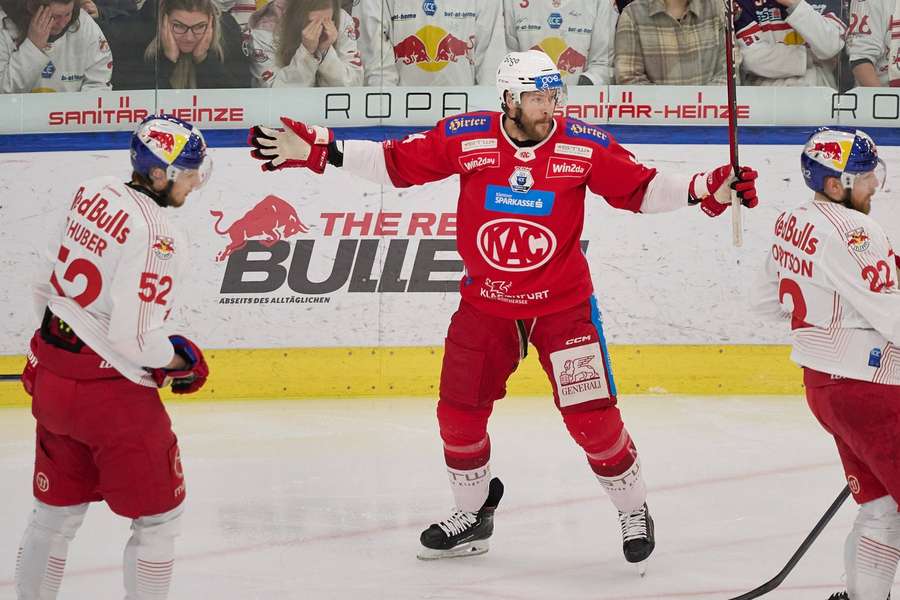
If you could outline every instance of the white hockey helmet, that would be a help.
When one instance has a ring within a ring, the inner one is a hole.
[[[512,52],[506,55],[498,67],[496,82],[497,89],[501,104],[505,111],[506,102],[505,93],[510,92],[514,103],[521,104],[521,93],[532,91],[557,90],[557,106],[565,106],[567,95],[567,89],[560,72],[550,57],[542,51],[533,49],[523,52]]]

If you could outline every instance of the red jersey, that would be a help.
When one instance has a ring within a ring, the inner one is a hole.
[[[460,175],[460,192],[457,209],[457,246],[467,271],[460,284],[463,298],[488,314],[515,319],[534,317],[565,310],[585,300],[593,291],[588,264],[580,248],[586,188],[603,197],[612,207],[639,212],[646,190],[657,171],[640,164],[606,132],[597,127],[571,118],[554,117],[554,130],[544,141],[530,147],[519,147],[504,133],[500,112],[479,112],[454,116],[440,121],[432,130],[384,143],[385,164],[394,187],[407,187]]]

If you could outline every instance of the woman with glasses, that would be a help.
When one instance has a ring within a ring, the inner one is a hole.
[[[253,85],[257,87],[306,87],[319,86],[338,87],[363,85],[363,67],[357,47],[358,30],[349,14],[340,8],[339,0],[274,0],[250,18]]]
[[[250,74],[247,59],[242,49],[240,28],[231,15],[221,12],[212,0],[159,0],[158,4],[152,0],[148,0],[136,16],[113,20],[104,24],[117,59],[116,68],[112,83],[115,89],[186,89],[241,88],[250,86]]]

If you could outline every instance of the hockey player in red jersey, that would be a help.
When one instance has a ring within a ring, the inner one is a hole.
[[[729,166],[693,175],[666,175],[640,164],[603,129],[553,114],[565,101],[565,85],[553,61],[545,53],[534,50],[507,54],[497,72],[497,87],[503,112],[468,113],[444,119],[431,130],[381,144],[367,141],[334,142],[329,130],[283,119],[285,129],[252,128],[250,138],[254,157],[264,161],[263,170],[303,166],[321,174],[328,163],[372,181],[403,188],[460,175],[457,245],[465,264],[459,310],[452,316],[445,344],[437,414],[456,512],[422,532],[420,558],[427,559],[486,553],[493,526],[493,513],[504,491],[499,479],[491,479],[487,425],[494,401],[504,398],[506,381],[533,345],[552,385],[555,402],[572,437],[585,451],[588,463],[618,510],[626,559],[631,562],[645,561],[654,548],[653,523],[645,503],[646,491],[635,446],[620,416],[598,305],[594,297],[587,261],[580,249],[586,188],[601,196],[613,207],[638,212],[663,212],[698,203],[712,217],[727,209],[732,184],[748,207],[756,205],[755,171],[744,167],[736,181]]]
[[[810,137],[801,154],[801,171],[814,197],[779,215],[774,227],[771,249],[752,291],[753,305],[760,313],[791,318],[792,359],[804,369],[803,380],[809,408],[836,443],[850,489],[860,508],[844,547],[847,591],[832,595],[831,600],[884,600],[889,597],[900,554],[900,461],[900,305],[895,252],[881,226],[868,215],[872,199],[885,181],[886,168],[870,135],[855,129],[821,128]]]
[[[35,289],[36,310],[43,322],[32,338],[22,381],[32,400],[32,411],[37,423],[33,491],[36,503],[19,549],[15,580],[18,600],[51,600],[58,596],[69,547],[91,502],[104,500],[114,513],[132,519],[132,534],[124,549],[124,581],[127,600],[162,600],[167,597],[174,561],[174,540],[179,532],[185,490],[179,447],[156,388],[170,385],[174,393],[193,393],[204,384],[208,371],[201,349],[182,335],[170,335],[167,320],[187,276],[187,241],[182,232],[167,222],[166,208],[183,206],[188,195],[203,183],[208,165],[205,142],[198,128],[174,118],[151,116],[139,125],[131,140],[132,179],[127,184],[115,177],[100,177],[84,182],[74,194],[61,235],[52,240],[48,278]]]

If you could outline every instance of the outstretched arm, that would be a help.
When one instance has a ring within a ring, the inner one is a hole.
[[[440,124],[428,132],[411,134],[404,139],[379,142],[360,140],[335,141],[332,132],[323,127],[311,126],[282,117],[283,129],[256,126],[251,129],[248,141],[253,148],[251,156],[263,162],[262,169],[268,171],[294,167],[303,167],[322,174],[327,164],[340,168],[370,181],[395,187],[406,187],[444,179],[458,172],[453,163],[446,157],[447,144],[442,136]]]

